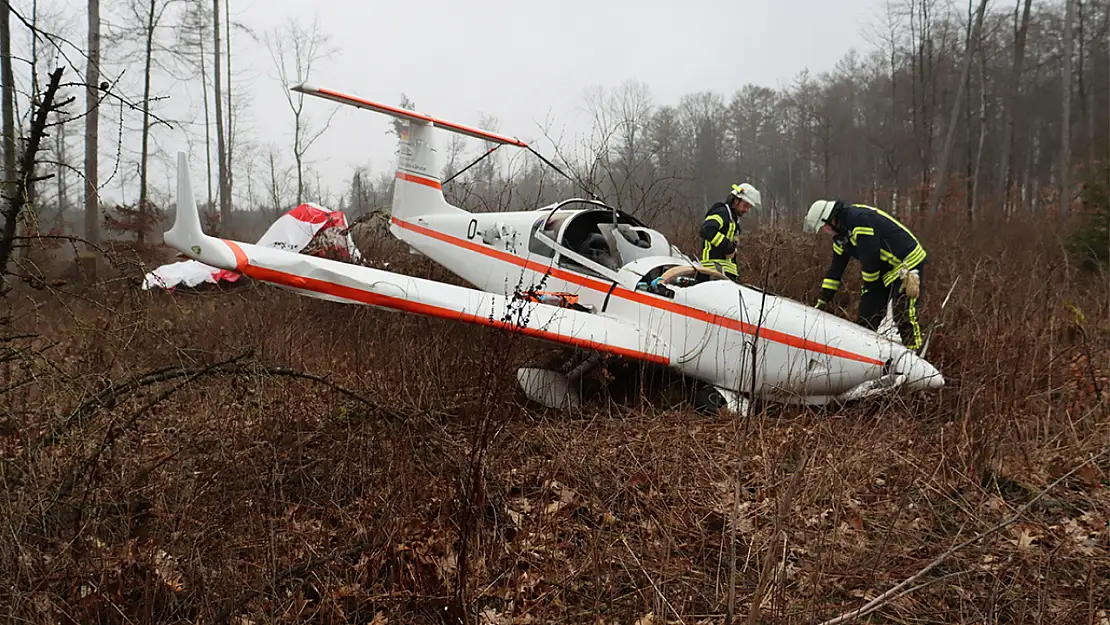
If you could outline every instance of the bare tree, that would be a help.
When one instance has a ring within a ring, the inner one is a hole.
[[[138,211],[142,222],[136,231],[137,243],[141,246],[145,244],[146,223],[151,217],[151,208],[148,190],[149,143],[151,128],[151,76],[155,53],[156,32],[167,9],[175,0],[143,0],[141,4],[133,1],[131,6],[136,18],[143,21],[140,31],[144,44],[143,53],[143,77],[142,116]]]
[[[26,209],[33,194],[33,188],[36,182],[43,179],[34,175],[36,156],[46,132],[49,115],[69,102],[55,102],[55,97],[58,91],[63,68],[58,67],[51,73],[47,89],[41,95],[41,101],[32,101],[31,106],[32,117],[24,148],[21,152],[17,169],[13,167],[12,172],[14,193],[5,196],[2,204],[4,220],[3,230],[0,234],[0,278],[6,282],[9,261],[12,257],[18,224],[22,212]],[[4,2],[5,13],[8,7]],[[6,293],[6,287],[0,293]]]
[[[100,80],[100,29],[99,0],[88,0],[88,44],[85,83],[86,106],[87,112],[85,119],[85,165],[84,169],[85,185],[84,203],[85,207],[85,237],[90,244],[90,250],[100,242],[98,175],[98,152],[99,94],[97,90]]]
[[[2,128],[3,172],[1,180],[6,184],[0,186],[4,196],[14,192],[7,189],[7,184],[14,184],[16,173],[16,134],[14,118],[15,88],[12,65],[10,17],[8,1],[4,1],[0,6],[0,84],[0,99],[2,99]]]
[[[1065,16],[1062,54],[1063,58],[1061,125],[1061,145],[1059,155],[1059,190],[1058,194],[1060,214],[1065,218],[1069,215],[1071,196],[1070,176],[1071,136],[1072,74],[1074,0],[1065,0]]]
[[[946,138],[935,180],[935,190],[930,197],[930,214],[936,215],[939,202],[942,196],[946,195],[949,165],[953,150],[956,129],[958,125],[959,112],[966,93],[966,86],[974,60],[973,53],[978,45],[985,11],[988,0],[980,0],[979,6],[967,40],[963,63],[963,67],[956,98],[953,104],[948,126]]]
[[[224,228],[229,228],[231,219],[231,197],[228,182],[229,161],[224,139],[224,127],[222,109],[222,93],[220,59],[220,37],[219,0],[213,0],[214,71],[214,88],[217,140],[219,191],[221,222]]]
[[[1009,90],[1004,108],[1004,117],[998,162],[998,170],[996,174],[994,196],[997,202],[1005,203],[1009,188],[1012,174],[1011,156],[1014,142],[1013,138],[1015,119],[1015,112],[1017,108],[1025,56],[1025,50],[1030,18],[1031,0],[1025,0],[1019,27],[1017,23],[1017,7],[1014,12],[1015,24],[1012,69],[1009,82]],[[1022,0],[1018,0],[1020,6]]]
[[[979,216],[981,188],[982,162],[987,132],[988,114],[987,104],[986,61],[986,52],[980,47],[980,60],[978,64],[979,71],[978,73],[980,85],[979,124],[978,142],[974,160],[974,172],[972,178],[972,192],[968,215],[969,221],[973,221]]]
[[[288,193],[286,181],[287,181],[290,173],[285,167],[278,164],[278,156],[274,147],[271,145],[268,149],[267,153],[268,165],[270,176],[268,187],[268,191],[273,212],[275,218],[280,216],[284,207],[286,194]],[[298,199],[298,206],[300,202]]]
[[[278,73],[278,79],[283,88],[294,119],[293,150],[297,175],[297,204],[302,203],[305,188],[304,177],[305,171],[304,158],[307,151],[329,127],[338,107],[334,107],[321,128],[313,128],[303,113],[304,94],[292,91],[292,87],[306,82],[310,79],[313,63],[329,56],[334,52],[328,43],[329,37],[321,31],[317,18],[307,28],[291,17],[285,24],[266,35],[265,40]],[[292,43],[292,51],[287,50],[287,43]],[[291,51],[292,59],[287,58]],[[292,68],[287,67],[292,62]]]
[[[205,130],[205,139],[207,194],[207,206],[212,207],[214,203],[214,198],[212,182],[211,147],[211,129],[210,110],[208,90],[208,76],[205,58],[208,33],[210,22],[209,16],[205,9],[205,0],[190,2],[179,31],[182,52],[189,58],[187,51],[195,47],[196,51],[196,64],[200,72]]]
[[[227,71],[226,88],[227,117],[226,122],[227,135],[226,150],[226,192],[230,200],[233,194],[233,188],[234,170],[233,166],[234,158],[235,134],[233,122],[232,79],[231,50],[231,35],[232,23],[230,15],[230,0],[225,0],[224,6],[225,12],[225,26],[226,30],[225,45]]]

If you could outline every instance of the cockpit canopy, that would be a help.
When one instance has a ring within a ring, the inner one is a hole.
[[[536,236],[542,226],[542,233],[560,245],[558,265],[571,270],[598,275],[599,272],[567,255],[566,251],[579,255],[614,273],[624,266],[641,258],[678,255],[663,234],[646,226],[630,215],[594,200],[571,199],[536,210],[543,214],[532,225],[529,242],[530,252],[550,259],[556,254],[547,244]]]

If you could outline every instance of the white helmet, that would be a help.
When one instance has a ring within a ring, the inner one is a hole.
[[[835,202],[830,200],[818,200],[811,205],[805,217],[803,227],[803,232],[810,233],[816,232],[825,224],[826,224],[835,205]]]
[[[751,204],[753,208],[757,209],[761,208],[761,194],[751,183],[743,183],[739,185],[732,185],[731,196],[737,197]]]

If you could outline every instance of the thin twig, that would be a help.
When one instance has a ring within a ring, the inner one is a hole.
[[[784,520],[787,516],[801,477],[812,456],[818,453],[815,447],[812,455],[802,455],[802,461],[795,471],[785,493],[778,503],[778,511],[776,515],[774,531],[768,545],[767,553],[754,596],[751,602],[751,608],[748,618],[748,625],[755,625],[758,621],[763,597],[769,583],[771,572],[771,563],[775,560],[770,546],[776,543],[775,537],[781,534],[785,537],[782,527]]]
[[[680,623],[683,622],[682,617],[658,587],[648,573],[639,559],[628,544],[626,539],[622,535],[621,541],[624,545],[639,567],[653,589],[666,606],[673,612]]]

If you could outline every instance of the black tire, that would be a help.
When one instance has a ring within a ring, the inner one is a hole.
[[[726,400],[724,396],[712,386],[707,385],[703,385],[695,392],[694,399],[694,407],[698,413],[710,416],[716,416],[718,413],[718,409],[726,405]]]

